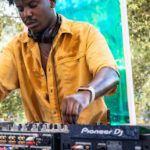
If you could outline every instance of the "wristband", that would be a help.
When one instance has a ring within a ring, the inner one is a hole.
[[[95,91],[93,87],[89,86],[83,86],[79,87],[77,91],[89,91],[90,93],[90,98],[89,102],[93,102],[95,99]]]

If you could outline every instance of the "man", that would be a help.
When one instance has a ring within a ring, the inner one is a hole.
[[[102,97],[106,94],[110,94],[114,92],[119,81],[118,74],[116,70],[117,67],[105,41],[103,37],[93,26],[86,23],[82,23],[68,20],[60,15],[56,14],[55,10],[56,0],[8,0],[10,4],[15,4],[19,12],[21,19],[28,28],[28,32],[24,32],[22,33],[12,40],[4,50],[0,57],[0,99],[4,98],[10,91],[17,88],[21,89],[25,111],[28,121],[36,122],[41,121],[52,123],[59,123],[70,124],[74,123],[85,124],[93,124],[106,121],[106,114],[107,108]]]

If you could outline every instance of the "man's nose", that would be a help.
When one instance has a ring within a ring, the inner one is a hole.
[[[23,13],[24,17],[27,17],[32,16],[32,10],[29,8],[24,8],[24,12]]]

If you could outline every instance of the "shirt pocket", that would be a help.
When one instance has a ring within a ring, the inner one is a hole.
[[[83,53],[76,55],[77,56],[68,55],[61,57],[58,61],[58,75],[61,80],[63,80],[64,83],[73,83],[77,81],[78,80],[78,76],[79,74],[80,68],[82,65],[81,63],[84,58],[85,60],[85,54],[81,54]]]

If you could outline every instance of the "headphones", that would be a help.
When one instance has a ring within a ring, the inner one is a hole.
[[[42,32],[35,33],[30,30],[28,30],[28,37],[32,38],[35,42],[44,43],[52,43],[54,38],[58,32],[59,29],[61,24],[61,16],[57,14],[57,19],[55,24],[52,28],[50,27],[47,28],[41,31]]]

